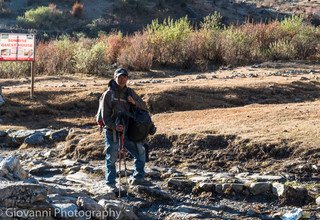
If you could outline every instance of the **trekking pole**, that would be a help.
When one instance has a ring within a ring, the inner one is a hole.
[[[122,132],[119,132],[119,177],[118,181],[119,189],[119,200],[121,197],[121,159],[122,155],[121,155],[122,153],[121,144],[122,146],[121,141],[121,136]]]
[[[124,138],[125,136],[123,132],[121,135],[121,143],[122,147],[121,145],[122,149],[121,150],[124,154],[124,165],[125,173],[126,189],[127,190],[126,192],[127,198],[129,194],[128,193],[128,187],[129,189],[128,184],[127,172],[126,159],[126,153],[124,147]]]

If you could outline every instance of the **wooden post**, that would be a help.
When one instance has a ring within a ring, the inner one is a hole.
[[[32,61],[31,64],[31,83],[30,98],[33,99],[34,97],[34,61]]]

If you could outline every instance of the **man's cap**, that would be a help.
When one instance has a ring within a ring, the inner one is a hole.
[[[128,71],[126,69],[122,68],[117,68],[119,69],[115,70],[114,75],[115,78],[121,75],[127,75],[128,77]]]

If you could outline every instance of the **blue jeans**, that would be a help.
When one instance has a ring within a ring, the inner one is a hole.
[[[115,164],[117,160],[120,147],[119,144],[119,135],[117,131],[116,138],[115,142],[113,136],[113,131],[108,130],[104,128],[104,140],[106,148],[106,158],[105,163],[106,167],[105,178],[107,184],[115,184],[116,174],[116,164]],[[145,163],[146,161],[145,150],[142,142],[134,143],[136,142],[130,141],[125,135],[124,142],[124,146],[128,151],[134,158],[134,170],[133,177],[137,179],[143,179],[145,174],[144,169]]]

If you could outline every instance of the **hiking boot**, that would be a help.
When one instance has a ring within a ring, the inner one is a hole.
[[[151,184],[150,182],[145,180],[145,179],[144,179],[133,178],[129,179],[129,184],[132,185],[137,185],[150,186]]]

